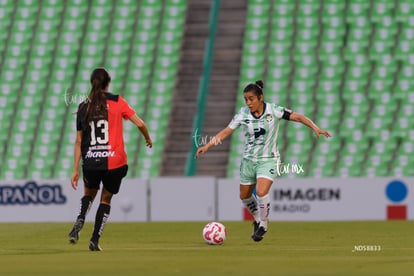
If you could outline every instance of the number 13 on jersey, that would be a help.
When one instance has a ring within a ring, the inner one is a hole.
[[[108,121],[106,120],[100,120],[96,122],[96,125],[94,121],[90,121],[91,133],[91,140],[90,145],[92,146],[97,144],[107,144],[109,140],[109,134]]]

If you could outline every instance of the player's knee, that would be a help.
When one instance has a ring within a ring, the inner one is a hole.
[[[239,198],[240,196],[240,200],[243,200],[249,198],[244,195],[240,194]]]
[[[256,192],[257,197],[263,197],[267,195],[268,194],[268,190],[266,189],[261,190],[263,189],[257,189]]]
[[[245,192],[241,191],[239,196],[241,200],[248,199],[251,197],[252,193],[250,193],[247,191]]]
[[[254,190],[254,186],[252,185],[240,185],[240,187],[239,196],[241,200],[248,199],[251,197]]]
[[[108,191],[104,188],[101,195],[101,200],[99,201],[103,204],[111,205],[111,201],[113,194]]]
[[[111,203],[112,194],[111,196],[103,195],[101,197],[100,203],[103,204],[110,205]]]

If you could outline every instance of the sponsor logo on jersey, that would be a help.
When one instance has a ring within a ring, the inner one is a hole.
[[[253,130],[255,131],[254,132],[255,138],[257,138],[263,135],[265,135],[266,131],[264,128],[257,128]]]
[[[115,155],[115,151],[100,151],[96,152],[88,151],[85,156],[86,160],[88,158],[99,158],[114,157]]]

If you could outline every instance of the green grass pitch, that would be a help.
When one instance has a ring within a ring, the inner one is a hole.
[[[228,237],[222,246],[213,246],[203,243],[201,231],[207,222],[118,223],[109,222],[101,239],[102,252],[89,252],[88,243],[93,224],[87,223],[81,233],[80,241],[75,245],[68,244],[67,235],[72,225],[68,223],[0,223],[0,275],[268,275],[414,275],[414,221],[373,221],[371,222],[271,222],[269,230],[262,242],[256,243],[250,239],[251,227],[250,222],[222,222],[227,226]],[[363,246],[377,246],[371,248]]]

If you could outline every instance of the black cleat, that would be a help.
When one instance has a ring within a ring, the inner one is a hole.
[[[89,250],[92,251],[102,251],[102,249],[98,244],[98,242],[95,242],[91,240],[89,244]]]
[[[252,236],[252,239],[256,242],[258,242],[262,240],[265,233],[267,232],[264,227],[260,226],[262,227],[258,227],[258,228]]]
[[[84,224],[84,219],[77,219],[71,231],[68,236],[69,236],[69,242],[73,244],[76,244],[79,239],[79,233],[82,228]]]
[[[259,227],[259,222],[255,221],[253,221],[253,225],[254,229],[251,236],[253,239],[253,237],[255,233]]]

